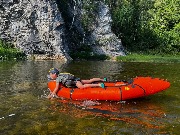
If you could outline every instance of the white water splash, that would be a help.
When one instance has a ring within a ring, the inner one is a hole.
[[[10,114],[6,117],[11,117],[15,115],[16,114]],[[7,118],[3,116],[3,117],[0,118],[0,120]]]

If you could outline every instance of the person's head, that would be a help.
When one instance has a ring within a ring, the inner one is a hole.
[[[56,79],[59,73],[59,70],[55,68],[52,68],[49,70],[50,76],[51,79]]]

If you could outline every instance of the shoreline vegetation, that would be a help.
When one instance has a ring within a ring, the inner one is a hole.
[[[146,54],[140,53],[142,54],[134,53],[130,53],[125,56],[118,56],[114,59],[117,61],[124,62],[146,62],[163,63],[180,63],[180,55],[158,55]],[[13,60],[24,60],[26,59],[26,55],[20,51],[14,48],[4,47],[1,44],[0,46],[0,61]],[[94,56],[86,55],[81,55],[75,59],[74,60],[106,60],[110,60],[111,58],[107,56],[103,55],[92,55]]]
[[[0,41],[0,61],[11,60],[19,60],[26,59],[26,55],[22,52],[19,50],[15,48],[14,48],[12,44],[6,43],[1,40]]]
[[[180,55],[155,55],[147,54],[143,54],[131,53],[133,54],[129,54],[126,56],[118,56],[116,59],[116,61],[129,62],[147,62],[162,63],[180,63]]]
[[[70,56],[75,60],[114,60],[124,62],[147,62],[164,63],[180,63],[180,55],[166,54],[161,54],[163,55],[158,54],[144,53],[129,53],[125,56],[118,56],[114,58],[111,58],[105,55],[101,55],[93,54],[93,56],[91,52],[84,51],[84,52],[73,54]],[[0,39],[0,61],[13,60],[24,60],[26,59],[26,55],[22,52],[19,50],[15,48],[11,44],[3,42]]]

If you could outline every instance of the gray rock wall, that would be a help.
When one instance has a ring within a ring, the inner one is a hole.
[[[112,21],[110,12],[108,6],[101,2],[99,2],[98,11],[97,22],[96,27],[95,27],[93,32],[92,33],[92,40],[90,41],[94,42],[93,48],[94,52],[98,53],[99,54],[105,54],[113,57],[121,55],[125,55],[123,46],[122,45],[121,40],[117,38],[117,37],[111,30],[111,23]]]
[[[30,56],[33,54],[37,58],[44,58],[42,59],[54,58],[66,60],[71,58],[67,54],[68,49],[63,37],[64,33],[64,22],[58,9],[55,0],[1,0],[0,5],[0,38],[10,41],[18,48],[23,51]]]
[[[73,10],[70,12],[73,19],[72,26],[76,27],[76,29],[65,29],[65,23],[72,23],[70,22],[64,22],[62,15],[57,8],[57,4],[55,0],[0,0],[0,38],[10,42],[14,44],[14,46],[26,53],[29,57],[34,56],[38,59],[52,59],[71,60],[68,53],[70,49],[71,45],[69,45],[71,37],[67,37],[67,33],[73,33],[73,30],[81,30],[80,32],[82,35],[83,31],[82,25],[80,25],[80,18],[82,12],[77,13],[77,10]],[[94,52],[100,54],[105,54],[111,56],[124,55],[124,51],[120,40],[115,35],[111,30],[111,16],[109,12],[109,9],[104,3],[100,2],[99,6],[99,10],[97,16],[97,24],[94,28],[91,34],[86,37],[84,37],[93,48]],[[79,11],[83,9],[78,8]],[[77,14],[74,19],[74,15]]]

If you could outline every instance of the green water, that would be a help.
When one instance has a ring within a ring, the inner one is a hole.
[[[72,62],[68,64],[64,64],[57,61],[25,61],[23,62],[0,62],[0,133],[4,135],[38,134],[43,135],[49,134],[76,135],[120,135],[124,134],[126,135],[155,134],[178,135],[180,127],[180,96],[179,92],[180,84],[180,63],[128,63],[104,61],[86,61]],[[83,79],[86,79],[94,77],[106,77],[110,80],[124,80],[138,76],[149,76],[163,78],[171,82],[171,87],[166,91],[147,97],[120,102],[101,101],[97,102],[88,101],[76,102],[59,99],[51,100],[44,98],[47,93],[48,95],[47,86],[47,81],[46,77],[48,70],[52,67],[61,68],[61,71],[65,72],[69,72]]]

